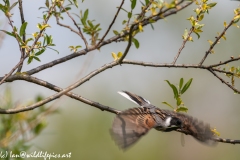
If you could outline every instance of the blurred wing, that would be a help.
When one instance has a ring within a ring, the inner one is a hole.
[[[118,93],[129,100],[138,105],[142,107],[143,107],[150,104],[150,102],[142,97],[138,95],[131,93],[127,91],[119,91]]]
[[[199,141],[208,145],[214,145],[217,143],[214,140],[215,137],[213,131],[212,133],[210,125],[202,122],[197,119],[187,115],[178,113],[177,115],[180,120],[181,118],[181,122],[182,120],[183,125],[181,129],[185,133],[191,135],[196,139]]]
[[[140,108],[135,108],[129,109],[120,113],[114,120],[112,127],[110,131],[112,138],[121,149],[126,149],[133,144],[139,140],[139,138],[146,134],[150,129],[156,126],[156,123],[150,113],[144,109],[139,107]]]

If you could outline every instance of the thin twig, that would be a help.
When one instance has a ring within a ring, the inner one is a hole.
[[[218,142],[226,143],[235,144],[240,144],[240,140],[226,139],[215,137],[217,138],[212,139]]]
[[[67,25],[60,23],[59,18],[56,14],[55,18],[56,16],[56,20],[58,25],[69,29],[73,32],[80,36],[82,39],[82,36],[79,32],[75,30],[71,27]]]
[[[130,29],[128,39],[128,44],[123,54],[119,60],[118,61],[119,64],[121,64],[123,60],[126,56],[127,55],[132,44],[132,40],[133,36],[132,37],[133,31],[133,27],[134,29],[135,24],[131,26]]]
[[[8,78],[8,82],[11,82],[15,80],[22,80],[37,84],[44,87],[48,88],[57,92],[59,92],[63,91],[63,89],[57,86],[42,80],[35,77],[30,76],[26,74],[21,74],[19,75],[14,75]],[[113,108],[106,106],[103,105],[85,98],[79,95],[73,93],[71,92],[67,92],[69,93],[65,93],[65,95],[70,97],[71,98],[78,100],[84,103],[95,107],[103,111],[106,111],[117,114],[117,113],[121,112]],[[0,114],[13,114],[30,110],[34,109],[35,108],[23,107],[22,108],[18,108],[3,110],[5,109],[0,109]],[[41,106],[40,104],[38,107]]]
[[[23,10],[22,0],[18,0],[19,4],[19,8],[21,20],[21,23],[24,24],[25,22]],[[20,57],[21,60],[24,59],[25,53],[25,48],[21,48],[22,52],[21,53],[21,59]],[[24,33],[22,37],[22,40],[24,44],[26,40],[26,33]],[[21,72],[21,71],[23,64],[23,62],[18,68],[17,72]]]
[[[185,46],[185,45],[188,40],[194,29],[194,27],[191,27],[191,28],[186,38],[183,42],[181,47],[180,47],[178,52],[174,59],[175,60],[171,63],[175,64],[177,60],[181,53],[181,52]]]
[[[203,63],[206,59],[209,54],[214,47],[219,41],[222,37],[223,36],[224,36],[226,32],[229,28],[234,22],[234,18],[224,29],[221,34],[217,37],[216,36],[216,40],[212,43],[214,44],[211,44],[209,49],[210,50],[206,51],[205,55],[199,64],[200,65],[204,64]]]
[[[72,20],[74,24],[77,28],[80,35],[85,44],[86,49],[88,49],[89,48],[88,43],[86,39],[82,33],[81,29],[78,25],[74,19],[70,14],[62,5],[61,3],[61,6],[67,14],[71,20]]]
[[[240,57],[236,57],[238,58],[232,58],[223,62],[221,62],[217,64],[209,65],[209,68],[217,67],[221,65],[228,64],[228,63],[240,60]]]
[[[210,140],[212,140],[218,142],[226,143],[233,144],[240,144],[240,140],[226,139],[218,137],[215,137]],[[178,128],[178,129],[172,131],[176,131],[184,134],[189,135],[189,133],[184,131],[184,130]]]
[[[117,17],[123,5],[125,0],[122,0],[122,1],[119,8],[118,9],[113,19],[106,32],[102,38],[101,39],[96,46],[99,46],[104,39],[106,37],[110,30],[113,24],[114,24]]]
[[[237,93],[240,94],[240,90],[236,89],[235,87],[231,85],[220,77],[211,69],[208,69],[211,73],[219,79],[222,83],[226,84],[226,85]]]

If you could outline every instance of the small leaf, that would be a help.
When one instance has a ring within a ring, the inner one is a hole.
[[[217,3],[210,3],[206,6],[212,7],[210,8],[214,7]]]
[[[116,54],[116,53],[113,52],[111,53],[114,60],[115,62],[118,58]]]
[[[224,26],[226,29],[227,24],[225,20],[224,22]]]
[[[41,61],[38,57],[34,56],[33,57],[34,59],[40,62],[41,62]]]
[[[125,20],[124,19],[122,23],[123,25],[128,21]]]
[[[117,32],[119,31],[114,30],[113,29],[113,33],[116,35],[120,34]]]
[[[168,106],[173,109],[174,109],[174,107],[168,103],[164,101],[165,102],[161,102],[164,104]]]
[[[210,43],[211,46],[213,43],[211,40],[206,40]]]
[[[193,78],[191,78],[184,86],[182,90],[181,89],[181,94],[183,94],[190,86],[192,82]]]
[[[183,39],[186,40],[188,36],[188,30],[186,29],[185,28],[184,33],[182,36]]]
[[[120,59],[122,56],[123,55],[122,52],[118,52],[117,57],[117,59]]]
[[[28,59],[27,63],[30,64],[32,62],[33,58],[33,56],[30,56]]]
[[[82,19],[82,22],[85,26],[86,22],[86,21],[88,17],[88,8],[84,13],[84,15]]]
[[[137,39],[133,38],[132,37],[132,41],[137,49],[138,49],[140,44],[139,43]]]
[[[180,107],[176,109],[176,112],[186,112],[187,114],[188,109],[188,107],[187,109],[184,105],[183,107]]]
[[[149,0],[145,0],[145,4],[148,5],[149,4]]]
[[[46,49],[43,49],[39,51],[34,55],[38,56],[42,54],[45,50]]]
[[[198,19],[198,21],[200,21],[204,18],[204,14],[201,14]]]
[[[78,4],[77,0],[73,0],[75,6],[78,8]]]
[[[24,22],[21,26],[19,33],[20,36],[23,36],[25,33],[26,28],[28,23],[26,22]]]
[[[131,6],[132,11],[134,8],[135,8],[137,0],[130,0],[132,1]]]
[[[182,104],[182,100],[179,96],[177,99],[177,106],[180,106]]]
[[[132,13],[130,12],[128,12],[128,18],[130,19],[132,17]]]
[[[178,92],[176,86],[172,84],[167,80],[165,80],[169,85],[172,89],[174,93],[174,98],[178,99],[177,98],[179,97]]]
[[[13,3],[11,7],[10,6],[9,11],[15,7],[18,3],[19,2],[14,2],[16,3]]]
[[[13,37],[14,37],[16,36],[12,33],[5,30],[0,30],[1,31]]]
[[[180,79],[179,88],[179,94],[182,87],[184,80],[183,78]]]

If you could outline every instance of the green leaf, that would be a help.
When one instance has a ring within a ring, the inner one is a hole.
[[[165,80],[169,85],[172,89],[174,93],[174,98],[177,99],[179,97],[178,92],[176,86],[172,84],[167,80]]]
[[[174,109],[174,107],[168,103],[164,101],[165,102],[161,102],[164,104],[168,106],[173,109]]]
[[[176,109],[176,112],[186,112],[187,114],[188,109],[188,107],[187,109],[184,105],[183,107],[180,107]]]
[[[177,106],[180,106],[182,102],[182,100],[179,96],[177,99]]]
[[[192,82],[193,78],[191,78],[184,86],[182,90],[181,89],[181,94],[183,94],[190,86]]]
[[[128,21],[125,20],[124,19],[122,23],[123,25]]]
[[[130,12],[128,12],[128,18],[130,19],[132,17],[132,13]]]
[[[49,0],[46,0],[45,3],[46,7],[49,8]]]
[[[86,21],[88,17],[88,8],[84,13],[83,17],[81,19],[82,24],[85,25],[86,25]]]
[[[28,23],[26,22],[24,22],[21,26],[19,33],[20,36],[23,36],[25,33],[26,28]]]
[[[120,34],[117,32],[119,31],[114,30],[113,29],[113,33],[116,35]]]
[[[39,123],[35,126],[34,130],[34,132],[37,136],[47,125],[44,121]]]
[[[33,56],[31,56],[28,58],[28,62],[26,63],[30,64],[32,62],[33,58]]]
[[[132,1],[131,6],[132,11],[134,8],[135,8],[137,0],[130,0]]]
[[[77,0],[73,0],[74,3],[77,8],[78,8],[78,4]]]
[[[184,80],[183,78],[180,79],[179,88],[179,94],[182,87]]]
[[[41,61],[38,57],[34,56],[33,57],[34,59],[40,62],[41,62]]]
[[[10,6],[9,11],[15,7],[18,3],[19,2],[14,2],[16,3],[13,3],[11,7]]]
[[[94,26],[90,20],[87,21],[87,22],[91,28],[94,28]]]
[[[42,54],[45,50],[46,49],[43,49],[39,51],[34,55],[38,56]]]
[[[216,1],[215,3],[211,3],[206,6],[208,6],[212,8],[213,7],[217,4]]]
[[[145,4],[148,5],[149,4],[149,0],[145,0]]]
[[[119,59],[122,57],[123,53],[122,52],[118,52],[117,57]]]
[[[137,39],[133,38],[132,37],[132,41],[137,49],[138,49],[140,45]]]
[[[14,37],[16,36],[12,33],[5,30],[0,30],[0,31],[4,32],[9,35],[13,37]]]

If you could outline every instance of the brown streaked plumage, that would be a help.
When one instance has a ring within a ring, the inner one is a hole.
[[[156,107],[150,103],[150,102],[139,96],[123,90],[120,94],[142,107],[133,108],[123,111],[116,116],[113,122],[112,127],[110,131],[112,137],[118,146],[122,149],[126,149],[136,142],[151,129],[154,128],[160,131],[167,132],[177,130],[181,132],[192,136],[199,141],[209,145],[215,144],[214,135],[209,125],[197,120],[197,119],[187,115],[168,110],[163,110]]]

